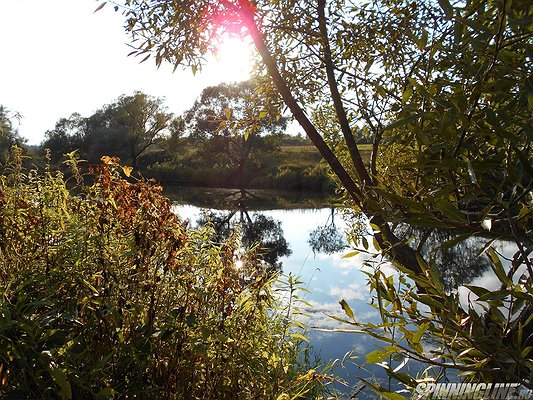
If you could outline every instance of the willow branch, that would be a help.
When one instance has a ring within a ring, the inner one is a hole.
[[[318,0],[318,15],[319,29],[322,37],[322,41],[325,65],[328,83],[334,106],[339,122],[343,136],[353,163],[360,179],[364,184],[373,185],[373,180],[368,173],[356,144],[355,139],[352,132],[338,87],[335,76],[335,69],[332,57],[331,49],[328,36],[327,25],[327,20],[325,14],[325,0]]]
[[[267,68],[269,74],[285,103],[295,118],[318,150],[337,176],[357,205],[361,206],[364,197],[360,189],[321,136],[317,129],[309,119],[302,108],[297,101],[278,69],[277,64],[269,50],[263,37],[256,23],[253,13],[241,8],[240,13],[246,26],[250,33],[255,46]]]

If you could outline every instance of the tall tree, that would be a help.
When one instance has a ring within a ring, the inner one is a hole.
[[[46,132],[46,138],[42,146],[50,149],[54,158],[58,160],[66,153],[76,149],[80,149],[82,157],[93,163],[98,163],[103,155],[117,156],[132,164],[133,169],[137,168],[139,159],[156,141],[166,129],[170,127],[174,115],[168,112],[164,104],[164,99],[150,96],[140,92],[135,92],[132,96],[122,95],[112,103],[105,105],[87,119],[76,112],[69,117],[58,120],[54,129]]]
[[[269,141],[265,141],[261,136],[267,134],[271,136],[281,135],[286,127],[287,118],[273,114],[265,107],[261,105],[258,93],[259,83],[253,80],[236,83],[224,83],[204,89],[191,108],[185,112],[186,129],[191,139],[202,146],[203,156],[210,159],[213,165],[232,169],[235,176],[237,186],[244,190],[246,186],[245,169],[247,164],[255,153],[260,153],[268,149]]]
[[[169,125],[173,117],[172,113],[167,112],[163,99],[150,96],[140,92],[136,92],[130,96],[122,95],[113,103],[104,107],[103,114],[107,116],[102,122],[107,129],[115,129],[122,132],[124,136],[124,143],[125,149],[133,168],[137,168],[139,157],[150,147],[154,145],[156,140],[160,135]]]
[[[5,161],[10,150],[13,145],[20,145],[25,141],[19,135],[17,131],[13,126],[12,119],[21,117],[12,112],[2,105],[0,105],[0,163]]]
[[[73,113],[68,117],[59,119],[56,123],[54,129],[48,130],[45,134],[45,139],[41,145],[41,149],[50,149],[52,160],[56,163],[60,162],[64,154],[71,152],[78,149],[82,146],[86,132],[87,120],[78,113]]]
[[[508,375],[519,380],[532,374],[531,359],[521,356],[530,342],[532,305],[515,298],[514,275],[526,269],[524,290],[531,299],[533,270],[531,259],[531,191],[533,186],[531,153],[533,93],[531,62],[533,27],[533,4],[527,0],[477,1],[433,1],[381,0],[362,2],[320,0],[313,2],[298,0],[282,2],[237,0],[189,2],[129,0],[126,4],[127,30],[132,33],[139,54],[152,53],[158,65],[164,60],[197,68],[220,35],[229,31],[249,34],[258,52],[263,72],[270,80],[263,92],[271,94],[274,89],[333,170],[347,194],[346,205],[358,208],[370,218],[376,243],[399,269],[418,281],[419,302],[434,295],[439,301],[427,302],[443,329],[421,324],[442,340],[445,356],[453,352],[447,346],[465,327],[454,325],[454,320],[464,321],[470,331],[481,335],[484,324],[491,324],[491,339],[500,343],[513,343],[517,352],[506,346],[504,354],[512,354],[516,363]],[[519,304],[510,316],[501,318],[495,302],[487,304],[487,313],[482,318],[470,307],[464,309],[450,300],[453,296],[442,292],[438,274],[423,259],[420,253],[394,234],[389,221],[460,229],[468,234],[485,233],[498,236],[512,233],[518,250],[507,276],[495,251],[489,252],[503,291]],[[494,353],[492,345],[479,337],[477,341],[466,340],[452,350],[471,373],[494,378],[509,366],[509,359]],[[373,156],[366,165],[357,147],[354,133],[361,124],[373,139]],[[383,288],[378,272],[373,285],[384,294],[391,293],[391,288]],[[467,355],[465,346],[474,346],[481,356]],[[349,317],[354,315],[344,301],[343,306]],[[430,280],[417,279],[431,273]],[[520,317],[511,318],[519,310]]]

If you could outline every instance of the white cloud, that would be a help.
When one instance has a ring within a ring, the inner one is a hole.
[[[368,301],[369,297],[369,292],[367,287],[363,286],[358,283],[354,283],[349,285],[346,287],[330,287],[329,294],[333,296],[336,296],[342,299],[349,300],[355,300]]]

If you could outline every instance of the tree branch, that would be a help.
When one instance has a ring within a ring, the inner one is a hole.
[[[323,52],[328,84],[334,105],[335,111],[340,124],[342,133],[351,158],[360,179],[365,185],[373,185],[374,181],[370,176],[364,164],[353,135],[338,87],[335,76],[335,72],[327,29],[327,20],[325,14],[325,0],[318,0],[318,16],[319,28],[322,38]]]

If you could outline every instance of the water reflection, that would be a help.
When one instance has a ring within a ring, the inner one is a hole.
[[[359,382],[358,377],[366,379],[373,378],[386,382],[387,377],[383,369],[374,365],[365,365],[365,356],[383,344],[367,336],[346,333],[328,332],[327,329],[350,328],[329,316],[345,317],[338,301],[342,298],[346,300],[354,311],[356,319],[361,322],[379,322],[379,312],[369,304],[371,295],[367,283],[366,275],[362,271],[367,267],[369,254],[361,253],[349,258],[343,256],[350,250],[344,249],[345,243],[354,241],[344,239],[338,251],[333,251],[340,241],[335,238],[325,245],[330,238],[326,233],[331,232],[336,236],[347,234],[362,236],[371,229],[360,216],[348,215],[346,219],[330,208],[260,211],[231,211],[203,210],[190,206],[180,206],[177,210],[178,214],[193,221],[205,220],[205,215],[210,215],[211,221],[219,221],[222,230],[229,229],[233,223],[248,223],[257,221],[258,230],[249,230],[248,243],[252,243],[254,235],[265,243],[285,243],[279,247],[273,246],[275,257],[273,264],[283,264],[283,273],[298,275],[308,291],[301,296],[313,307],[302,306],[302,311],[306,314],[305,321],[309,327],[308,336],[315,352],[325,365],[331,360],[338,360],[335,372],[349,383],[350,388],[338,387],[351,394]],[[411,246],[421,249],[425,257],[433,260],[442,271],[446,283],[450,288],[460,284],[471,283],[491,290],[498,288],[498,280],[494,278],[484,255],[477,257],[487,240],[480,238],[471,238],[444,249],[439,249],[440,245],[455,237],[452,232],[416,229],[401,225],[395,232],[410,242]],[[378,257],[375,261],[380,263],[380,269],[388,274],[396,274],[395,269],[385,259]],[[419,371],[421,366],[410,362],[401,371],[415,376]],[[515,249],[504,243],[498,246],[503,255],[512,255]],[[367,233],[368,251],[375,252],[371,238]],[[313,242],[313,236],[323,240]],[[367,398],[361,392],[357,398]],[[274,250],[286,248],[287,252]],[[351,230],[356,225],[356,234]],[[461,295],[464,287],[459,287]],[[344,358],[349,351],[350,357]]]
[[[259,256],[266,266],[268,270],[281,270],[282,266],[281,257],[289,256],[292,252],[284,236],[280,221],[259,212],[250,213],[243,204],[238,211],[229,211],[202,210],[197,220],[197,224],[202,226],[208,223],[212,224],[216,232],[218,241],[227,238],[237,227],[240,231],[242,245],[247,249],[257,246],[259,247]]]
[[[445,286],[448,290],[455,289],[462,285],[469,284],[476,278],[480,277],[483,273],[489,269],[489,263],[487,258],[480,256],[488,239],[480,237],[469,237],[456,243],[454,242],[462,237],[456,232],[444,229],[426,228],[415,227],[403,224],[397,227],[395,233],[399,237],[408,242],[412,248],[418,250],[423,257],[428,262],[432,262],[439,270]]]
[[[335,225],[335,214],[336,212],[334,207],[332,207],[328,219],[325,224],[318,227],[310,232],[308,242],[315,254],[332,254],[344,250],[347,246],[346,234]]]

